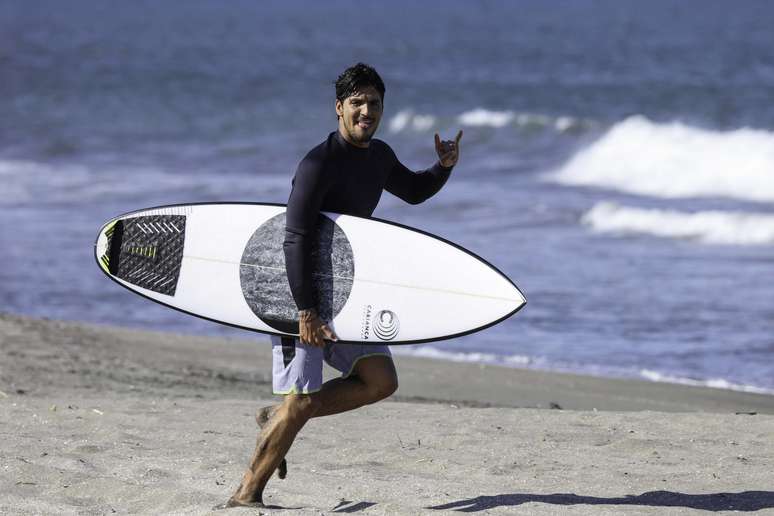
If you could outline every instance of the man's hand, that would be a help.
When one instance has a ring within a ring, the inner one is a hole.
[[[320,318],[315,309],[307,309],[299,311],[299,330],[301,342],[318,347],[323,347],[325,343],[325,339],[336,342],[338,339],[334,333]]]
[[[435,146],[441,166],[446,168],[450,168],[457,164],[459,156],[459,143],[463,133],[460,129],[454,141],[441,141],[438,133],[435,134]]]

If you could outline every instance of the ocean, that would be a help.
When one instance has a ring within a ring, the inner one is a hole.
[[[763,1],[610,1],[272,2],[197,0],[185,2],[70,2],[5,0],[0,11],[0,312],[196,334],[240,336],[267,346],[265,337],[200,320],[150,303],[107,281],[93,260],[93,242],[101,223],[122,212],[162,204],[211,201],[286,202],[297,161],[336,128],[333,81],[345,67],[362,60],[376,67],[386,82],[385,111],[377,136],[389,143],[406,166],[421,170],[434,162],[433,133],[450,138],[463,128],[460,162],[446,187],[427,203],[411,207],[385,193],[375,215],[435,233],[478,253],[513,279],[526,294],[529,304],[517,316],[473,336],[394,350],[448,359],[774,393],[774,15],[774,4]]]

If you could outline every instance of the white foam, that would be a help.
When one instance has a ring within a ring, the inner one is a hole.
[[[722,389],[745,392],[763,394],[774,394],[774,390],[741,384],[737,384],[721,378],[702,380],[681,377],[663,374],[652,370],[643,369],[639,372],[642,377],[651,381],[658,382]]]
[[[435,117],[428,115],[415,115],[412,120],[412,128],[417,131],[421,132],[426,131],[432,128],[435,123]]]
[[[488,127],[499,128],[510,126],[519,128],[552,129],[559,133],[564,133],[586,128],[595,125],[591,121],[569,116],[562,116],[554,117],[533,113],[521,113],[509,110],[500,111],[490,110],[483,108],[476,108],[457,115],[455,122],[468,127]],[[399,112],[388,121],[388,130],[393,133],[397,133],[409,130],[420,132],[426,131],[433,128],[438,123],[438,117],[433,115],[417,113],[413,110],[407,109]]]
[[[436,122],[436,118],[432,115],[415,113],[411,110],[403,110],[398,113],[389,121],[388,128],[390,132],[395,133],[401,132],[408,129],[419,132],[423,132],[432,128]]]
[[[233,181],[212,181],[206,174],[190,174],[153,167],[106,167],[81,164],[53,164],[19,160],[0,160],[0,181],[3,185],[3,194],[0,198],[0,206],[30,203],[70,203],[75,206],[84,202],[103,201],[107,199],[116,200],[129,197],[147,197],[151,194],[177,200],[184,196],[192,197],[197,196],[214,198],[234,198],[235,194],[243,195],[245,190],[235,190]],[[284,175],[263,175],[260,182],[260,194],[277,196],[277,192],[285,192],[289,179]]]
[[[612,367],[597,367],[589,365],[581,367],[562,367],[555,364],[550,365],[543,359],[517,355],[506,356],[490,353],[451,351],[446,351],[427,345],[392,348],[394,354],[429,358],[459,362],[499,365],[517,368],[525,368],[575,374],[584,374],[603,377],[609,377],[630,378],[636,374],[650,381],[722,389],[745,392],[765,394],[774,394],[774,389],[769,389],[736,383],[720,378],[701,380],[660,373],[656,371],[645,369],[639,370],[619,369]]]
[[[59,202],[89,182],[90,175],[87,167],[76,165],[66,165],[60,166],[21,160],[2,160],[0,164],[0,180],[3,184],[4,194],[0,199],[0,205],[10,204],[12,205],[30,202]],[[83,200],[76,196],[75,200]]]
[[[526,366],[533,362],[528,356],[516,355],[504,356],[490,353],[445,351],[428,345],[423,345],[416,347],[402,347],[398,349],[393,348],[393,353],[400,354],[459,362],[490,364],[517,366]]]
[[[691,239],[710,244],[741,245],[763,245],[774,244],[774,214],[751,213],[724,211],[706,211],[691,213],[669,210],[647,209],[623,206],[610,202],[599,202],[583,215],[581,221],[596,231],[606,233],[637,233],[669,238]]]
[[[475,127],[493,127],[498,128],[511,125],[521,128],[535,128],[540,129],[551,128],[560,133],[568,132],[594,125],[589,121],[570,116],[551,117],[546,115],[531,113],[520,113],[512,111],[493,111],[481,108],[462,113],[457,119],[460,124]]]
[[[554,126],[557,131],[562,133],[570,131],[578,126],[578,121],[572,117],[565,116],[561,116],[554,121]]]
[[[468,126],[480,126],[503,127],[511,123],[514,118],[514,113],[509,111],[492,111],[480,108],[462,114],[457,118],[460,124]]]
[[[552,124],[552,119],[545,115],[530,113],[517,113],[515,119],[516,125],[520,127],[536,127],[541,128]]]
[[[395,133],[403,131],[408,125],[411,119],[412,115],[412,111],[399,111],[390,121],[388,125],[389,131]]]
[[[548,177],[558,182],[569,185],[601,187],[636,194],[664,198],[701,197],[727,197],[760,202],[774,201],[774,133],[762,130],[742,129],[724,132],[704,130],[677,122],[665,124],[655,123],[641,116],[633,116],[615,125],[597,141],[571,158],[563,167]]]

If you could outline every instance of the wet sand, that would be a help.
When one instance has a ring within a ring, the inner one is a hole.
[[[217,514],[453,514],[459,511],[492,514],[700,514],[706,512],[755,511],[774,514],[774,396],[636,381],[610,379],[397,357],[401,386],[393,399],[346,414],[311,420],[288,454],[289,472],[287,480],[271,479],[264,496],[268,509],[230,509]],[[252,451],[256,431],[254,410],[279,399],[271,395],[269,345],[262,335],[242,340],[195,337],[33,319],[0,315],[0,465],[0,514],[207,514],[234,491]]]

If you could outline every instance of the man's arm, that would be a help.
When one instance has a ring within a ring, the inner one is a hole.
[[[302,342],[322,347],[324,338],[335,340],[335,335],[319,318],[316,310],[317,302],[313,279],[312,247],[317,233],[317,223],[323,198],[330,186],[323,175],[322,164],[308,156],[300,163],[295,176],[291,193],[287,204],[285,240],[283,246],[287,275],[291,291],[299,311],[299,329]]]
[[[291,291],[298,309],[302,310],[316,307],[316,302],[312,279],[311,251],[317,229],[316,225],[323,197],[327,190],[321,168],[321,164],[307,157],[298,166],[290,196],[287,204],[284,249],[286,268]]]
[[[462,131],[459,132],[454,141],[441,141],[439,135],[435,134],[435,147],[440,160],[429,169],[417,173],[413,172],[403,165],[394,155],[394,164],[384,188],[394,195],[411,204],[418,204],[433,196],[443,187],[459,157],[459,142],[462,136]]]
[[[411,171],[396,159],[395,164],[392,169],[385,187],[388,192],[411,204],[418,204],[431,197],[441,189],[450,175],[451,168],[443,168],[438,162],[429,169],[418,172]]]

